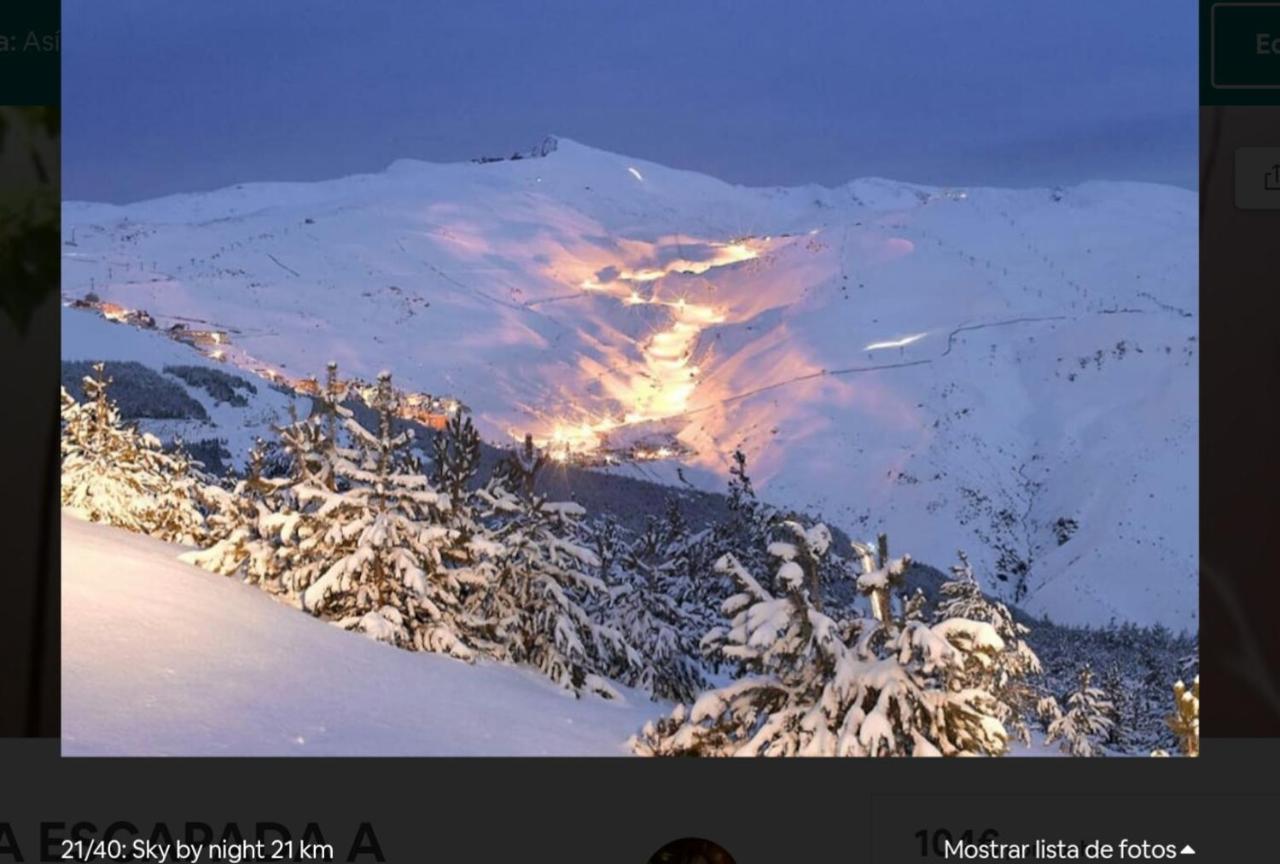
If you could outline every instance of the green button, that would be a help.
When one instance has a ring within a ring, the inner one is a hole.
[[[1212,87],[1219,89],[1280,89],[1280,3],[1216,3],[1210,9]]]

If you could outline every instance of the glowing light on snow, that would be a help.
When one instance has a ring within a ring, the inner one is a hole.
[[[925,337],[928,333],[917,333],[897,339],[871,343],[864,348],[865,351],[870,351],[893,348],[900,348],[914,343]]]
[[[699,248],[698,260],[682,256],[656,265],[652,263],[616,269],[604,285],[594,276],[577,282],[582,291],[612,296],[626,306],[657,305],[669,310],[671,324],[639,342],[640,361],[618,373],[609,394],[626,406],[621,416],[585,422],[552,421],[550,431],[534,436],[537,444],[559,461],[575,456],[598,453],[605,444],[609,432],[623,427],[663,420],[686,413],[697,385],[700,369],[690,361],[702,331],[725,320],[725,312],[710,305],[690,301],[687,296],[663,297],[660,288],[647,297],[633,286],[654,283],[672,274],[703,275],[716,268],[759,258],[760,252],[748,238],[724,243],[709,243],[685,238],[686,246]],[[635,451],[632,455],[640,459],[666,459],[676,454],[670,447]],[[523,434],[513,430],[513,437],[522,441]],[[639,172],[629,168],[639,181],[644,179]]]
[[[99,305],[99,313],[106,319],[114,322],[121,323],[127,322],[134,311],[113,303],[105,302]]]
[[[639,170],[634,167],[628,167],[627,169],[630,174],[636,178],[639,182],[644,182],[644,178]]]

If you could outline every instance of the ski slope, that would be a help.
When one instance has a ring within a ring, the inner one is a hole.
[[[456,396],[468,405],[487,439],[507,442],[528,432],[565,448],[599,447],[602,441],[669,440],[672,458],[607,469],[721,490],[734,447],[747,452],[757,488],[770,501],[807,510],[859,537],[887,531],[895,548],[943,568],[964,548],[991,592],[1067,624],[1125,620],[1194,629],[1197,620],[1198,326],[1195,194],[1178,188],[1103,181],[1060,190],[942,189],[868,178],[837,187],[748,188],[559,140],[543,157],[485,164],[394,163],[384,172],[317,183],[252,184],[119,206],[78,202],[64,204],[63,292],[73,298],[88,292],[168,321],[192,317],[231,331],[234,349],[293,375],[317,374],[329,358],[363,378],[389,367],[405,387]]]
[[[647,721],[671,709],[623,688],[625,704],[588,697],[577,699],[534,672],[493,663],[466,664],[440,655],[406,652],[339,629],[279,603],[253,587],[179,562],[180,547],[63,515],[62,524],[62,753],[69,756],[309,756],[628,755],[624,741]]]

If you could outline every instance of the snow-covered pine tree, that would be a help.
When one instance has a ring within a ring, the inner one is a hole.
[[[729,685],[704,692],[691,706],[679,705],[669,717],[649,724],[630,744],[642,755],[761,756],[818,755],[953,755],[961,753],[1003,753],[1007,740],[990,695],[981,690],[949,689],[945,673],[964,664],[963,652],[951,642],[962,631],[973,651],[995,653],[1004,647],[989,624],[952,619],[931,628],[915,618],[837,622],[814,605],[796,545],[777,542],[769,552],[778,563],[772,591],[762,586],[731,553],[718,560],[717,567],[732,576],[740,591],[723,604],[731,624],[708,633],[703,646],[741,664],[744,674]],[[905,568],[904,560],[882,561],[880,570],[898,572]],[[792,536],[820,536],[813,529],[800,527]]]
[[[348,461],[355,455],[354,451],[342,449],[341,434],[353,417],[352,411],[343,404],[348,395],[349,387],[338,375],[337,363],[330,361],[326,367],[326,382],[318,398],[313,400],[311,414],[304,420],[299,420],[290,406],[292,423],[278,429],[282,445],[290,460],[290,474],[292,485],[336,492],[340,485],[339,465]]]
[[[480,437],[470,419],[460,411],[455,411],[450,417],[444,429],[432,439],[432,482],[441,491],[448,495],[453,502],[462,504],[478,469],[480,457]]]
[[[605,598],[590,607],[602,620],[610,622],[639,656],[615,655],[616,667],[609,669],[609,676],[650,693],[653,697],[678,700],[690,699],[705,686],[704,672],[698,657],[698,644],[690,614],[664,587],[670,580],[661,567],[665,562],[653,554],[659,538],[653,522],[635,543],[627,544],[614,520],[607,517],[595,525],[591,533],[593,550],[598,561],[597,572],[607,591]]]
[[[87,434],[86,426],[88,418],[83,406],[69,393],[65,387],[60,387],[60,458],[65,461],[68,455],[77,451]]]
[[[969,655],[973,662],[957,677],[966,686],[978,687],[992,693],[999,705],[999,717],[1008,729],[1025,743],[1030,743],[1031,737],[1027,721],[1035,715],[1038,693],[1031,680],[1042,673],[1041,662],[1025,640],[1031,629],[1016,621],[1006,605],[983,595],[966,554],[962,551],[958,553],[959,563],[951,568],[951,578],[940,586],[938,603],[934,615],[935,622],[956,618],[985,622],[991,625],[1004,643],[1004,648],[986,663],[986,655]]]
[[[1196,675],[1189,689],[1182,680],[1176,682],[1173,688],[1175,705],[1175,711],[1167,720],[1169,727],[1177,737],[1180,752],[1189,757],[1198,757],[1200,753],[1199,709],[1200,705],[1199,688],[1199,676]]]
[[[1103,672],[1100,679],[1100,687],[1106,699],[1112,706],[1111,716],[1112,722],[1103,740],[1107,747],[1116,750],[1121,750],[1129,745],[1129,732],[1125,724],[1132,714],[1133,695],[1117,662],[1111,661]]]
[[[532,666],[574,693],[595,692],[610,699],[618,695],[605,676],[639,665],[640,658],[616,627],[598,621],[588,612],[589,597],[606,593],[605,584],[588,570],[600,566],[597,557],[579,540],[578,521],[585,511],[575,503],[548,503],[535,492],[537,475],[547,459],[529,438],[482,491],[484,534],[470,544],[485,556],[479,571],[488,573],[488,588],[473,593],[468,604],[468,624],[487,651],[502,659]]]
[[[450,535],[438,515],[449,506],[447,497],[434,491],[410,454],[411,429],[394,434],[395,401],[389,372],[379,376],[374,404],[378,419],[377,432],[368,431],[349,415],[343,424],[355,445],[351,452],[335,447],[335,492],[308,486],[297,491],[301,503],[319,524],[336,513],[343,518],[322,530],[326,546],[337,553],[320,576],[301,593],[301,607],[342,626],[403,647],[469,658],[474,654],[463,638],[458,618],[460,586],[453,572],[442,567],[441,552]]]
[[[87,402],[79,404],[64,390],[61,395],[61,503],[90,521],[106,523],[168,541],[193,545],[201,540],[205,532],[204,517],[194,495],[205,479],[179,445],[172,453],[165,453],[158,439],[123,423],[108,392],[111,381],[101,363],[95,363],[91,374],[82,379]]]
[[[696,665],[697,644],[710,628],[724,622],[719,607],[729,592],[718,586],[726,581],[713,571],[710,544],[706,542],[707,532],[690,533],[674,499],[668,499],[664,517],[647,517],[644,528],[638,536],[622,544],[620,565],[633,585],[642,586],[644,592],[654,596],[655,612],[666,624],[677,628],[676,640],[681,644],[692,647]]]
[[[525,502],[535,500],[535,488],[538,475],[549,459],[545,450],[535,445],[532,434],[526,434],[522,447],[509,454],[506,460],[501,463],[500,469],[508,483]]]
[[[339,378],[335,362],[327,365],[326,382],[308,417],[299,420],[291,407],[292,422],[276,429],[290,466],[287,475],[278,482],[271,502],[272,518],[260,526],[276,546],[284,567],[281,583],[287,594],[301,606],[303,593],[329,570],[335,560],[348,553],[366,515],[365,499],[359,494],[348,496],[354,485],[351,478],[364,456],[359,446],[350,446],[348,424],[355,424],[353,412],[343,404],[350,386]]]
[[[445,519],[453,533],[453,542],[449,550],[449,557],[464,564],[470,563],[474,557],[470,548],[471,541],[481,533],[481,527],[477,522],[475,501],[476,493],[473,483],[478,471],[481,452],[479,435],[471,421],[462,411],[454,411],[444,429],[434,435],[431,445],[432,458],[431,481],[435,488],[448,497],[450,505]]]
[[[820,523],[807,527],[796,521],[788,520],[780,524],[778,533],[783,539],[775,540],[768,545],[768,554],[787,562],[793,562],[802,572],[802,583],[812,605],[821,612],[823,607],[822,588],[820,576],[821,563],[831,546],[831,534],[826,525]]]
[[[687,611],[697,626],[691,637],[700,638],[708,629],[725,623],[721,610],[722,603],[737,590],[730,575],[717,569],[715,563],[726,554],[731,554],[750,572],[764,572],[770,565],[768,550],[770,535],[779,517],[776,511],[758,499],[748,473],[746,455],[739,448],[733,452],[727,493],[728,515],[706,530],[691,530],[673,498],[668,500],[664,519],[655,523],[656,554],[665,559],[664,570],[669,575],[668,589]]]
[[[359,516],[359,507],[335,505],[333,495],[339,489],[338,464],[356,457],[355,451],[339,449],[338,424],[353,415],[341,404],[348,388],[338,377],[336,363],[328,363],[326,382],[308,417],[300,419],[293,404],[289,405],[290,423],[275,428],[278,439],[273,458],[283,455],[286,469],[281,476],[266,477],[267,445],[259,439],[250,453],[246,475],[229,491],[215,487],[205,491],[205,502],[210,512],[211,546],[183,556],[186,561],[218,573],[238,576],[301,606],[301,595],[349,545],[347,526]]]
[[[729,517],[717,526],[717,542],[720,547],[719,554],[731,553],[744,567],[765,570],[770,559],[767,550],[771,532],[779,517],[777,511],[759,499],[747,471],[747,458],[739,448],[732,455],[733,463],[730,467],[730,480],[728,486],[728,499]]]
[[[1107,736],[1113,723],[1114,706],[1108,701],[1104,692],[1094,684],[1092,670],[1086,663],[1080,669],[1077,687],[1066,699],[1067,710],[1056,715],[1048,725],[1046,743],[1061,741],[1062,750],[1075,756],[1088,757],[1102,755],[1099,742]]]
[[[217,573],[234,575],[274,593],[283,592],[282,578],[288,564],[287,547],[278,542],[281,536],[292,540],[289,524],[296,521],[288,510],[289,504],[280,493],[281,481],[265,477],[266,446],[259,438],[250,452],[246,473],[230,490],[217,486],[208,486],[203,490],[201,499],[208,513],[208,547],[181,556],[184,561]]]

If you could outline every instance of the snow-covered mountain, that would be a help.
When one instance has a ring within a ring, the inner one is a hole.
[[[498,442],[530,432],[562,454],[597,453],[640,441],[642,455],[671,457],[602,468],[719,490],[735,446],[747,452],[756,485],[767,499],[815,512],[856,536],[887,530],[895,548],[942,567],[963,547],[997,594],[1061,621],[1103,623],[1113,618],[1191,627],[1196,623],[1198,326],[1194,193],[1174,188],[1107,181],[1058,190],[938,189],[867,178],[836,188],[744,188],[561,140],[543,156],[480,164],[397,162],[381,173],[306,184],[253,184],[120,206],[71,202],[64,204],[64,292],[146,309],[162,322],[201,320],[229,332],[231,359],[252,359],[294,376],[319,373],[329,358],[363,378],[390,367],[401,385],[463,400],[487,438]]]

